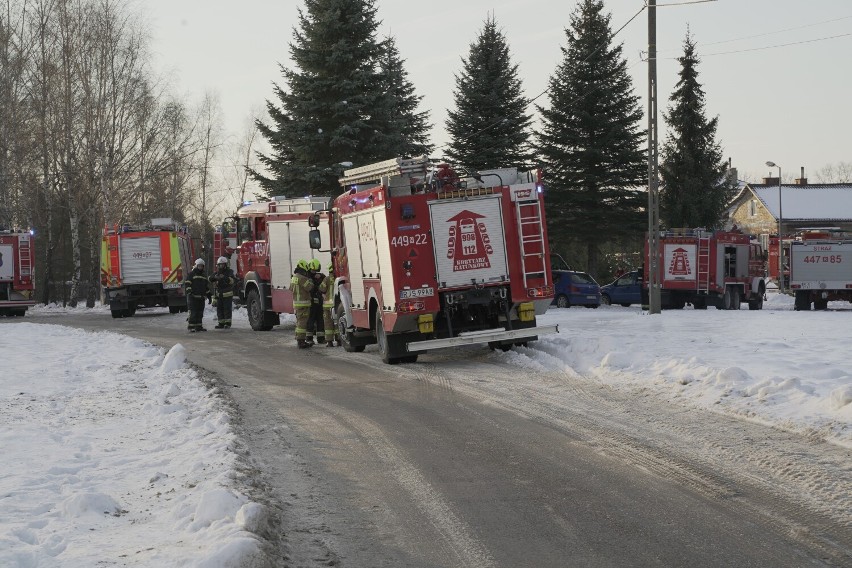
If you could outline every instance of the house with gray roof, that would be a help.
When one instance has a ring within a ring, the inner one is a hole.
[[[762,183],[744,183],[728,208],[726,228],[730,229],[735,226],[747,234],[777,234],[780,219],[782,227],[782,234],[789,235],[806,228],[823,228],[832,227],[852,233],[852,184],[808,184],[803,171],[801,176],[792,184],[782,183],[779,190],[779,179],[775,177],[764,178]]]

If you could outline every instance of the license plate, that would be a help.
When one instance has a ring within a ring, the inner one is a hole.
[[[164,289],[176,289],[181,287],[181,283],[164,283],[163,286]]]
[[[407,299],[434,296],[434,288],[430,287],[425,288],[419,288],[407,290],[400,290],[400,299]]]
[[[590,295],[586,297],[588,298],[586,299],[593,300],[594,300],[598,298],[594,295]]]

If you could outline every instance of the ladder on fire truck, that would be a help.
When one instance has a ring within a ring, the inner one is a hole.
[[[21,279],[32,277],[32,268],[33,264],[31,252],[30,239],[30,235],[21,235],[18,239],[19,261],[19,272]]]
[[[697,291],[702,292],[708,292],[710,281],[710,237],[699,231],[697,241]]]
[[[398,176],[414,174],[425,176],[429,163],[428,156],[420,156],[412,158],[396,158],[343,171],[344,175],[338,181],[343,186],[350,186],[372,182],[377,182],[386,176]]]
[[[524,281],[524,287],[528,288],[528,277],[543,277],[546,285],[550,284],[546,268],[544,256],[544,229],[542,225],[541,205],[538,199],[520,200],[515,201],[515,213],[520,225],[519,230],[519,237],[521,253],[521,264]]]

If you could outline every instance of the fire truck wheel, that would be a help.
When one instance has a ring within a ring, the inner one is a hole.
[[[726,287],[724,292],[719,302],[716,307],[721,310],[730,310],[732,302],[732,295],[730,287]]]
[[[366,345],[353,345],[352,340],[352,333],[347,330],[345,317],[344,316],[344,309],[342,305],[338,304],[335,308],[335,315],[337,322],[339,335],[339,339],[343,347],[346,352],[364,352]]]
[[[740,310],[741,306],[741,296],[740,291],[738,287],[732,287],[731,309],[736,311]]]
[[[274,327],[267,322],[260,301],[260,297],[257,289],[251,289],[248,294],[246,303],[249,321],[251,328],[255,331],[269,331]]]
[[[376,323],[376,336],[380,354],[383,362],[390,364],[396,364],[404,362],[412,362],[416,361],[416,355],[399,357],[394,351],[390,341],[384,329],[383,322],[379,316]],[[411,357],[414,357],[414,361],[409,361]]]
[[[761,310],[763,306],[763,295],[761,294],[756,297],[756,298],[748,300],[748,304],[749,310]]]
[[[811,302],[808,291],[798,291],[795,293],[794,310],[797,311],[809,311],[811,308]]]

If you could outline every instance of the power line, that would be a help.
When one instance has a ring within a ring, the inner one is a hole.
[[[703,54],[701,54],[701,58],[712,56],[741,53],[765,50],[817,42],[840,38],[845,37],[852,36],[852,32],[848,33],[831,36],[806,40],[753,48],[747,48],[736,50],[727,51]],[[664,59],[676,60],[676,57],[669,57]]]

